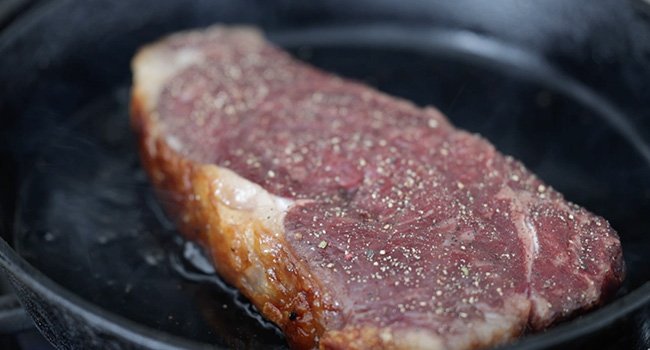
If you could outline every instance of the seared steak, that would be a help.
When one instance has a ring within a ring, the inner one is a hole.
[[[183,234],[207,247],[220,274],[244,293],[266,317],[282,328],[293,348],[386,348],[471,349],[506,342],[529,328],[538,329],[598,304],[618,286],[625,275],[619,238],[605,220],[568,201],[512,158],[501,154],[485,139],[453,127],[438,110],[420,107],[303,64],[268,43],[253,29],[214,27],[206,30],[176,34],[141,50],[133,62],[134,78],[132,111],[133,125],[140,138],[143,164]]]

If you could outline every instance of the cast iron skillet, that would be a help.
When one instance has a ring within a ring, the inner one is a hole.
[[[650,112],[649,30],[645,18],[628,3],[617,1],[549,1],[537,6],[514,1],[441,1],[413,2],[409,8],[392,1],[357,1],[352,5],[338,1],[297,2],[287,1],[159,1],[119,2],[107,1],[40,1],[0,33],[0,107],[2,114],[3,237],[12,245],[0,241],[0,265],[16,288],[17,296],[46,338],[60,348],[285,348],[284,340],[274,327],[262,320],[244,299],[212,273],[196,246],[180,240],[157,203],[140,168],[128,124],[129,61],[137,47],[172,31],[216,23],[253,23],[265,29],[270,39],[294,53],[297,57],[336,73],[365,81],[385,91],[420,103],[437,105],[456,125],[485,135],[504,152],[518,158],[570,199],[608,218],[621,235],[629,274],[615,301],[590,314],[514,343],[510,348],[531,349],[568,347],[647,348],[649,339],[650,261],[650,216],[650,152],[648,147]]]

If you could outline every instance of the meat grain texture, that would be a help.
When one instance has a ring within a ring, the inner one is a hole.
[[[441,113],[430,107],[424,108],[303,64],[266,42],[255,29],[217,27],[176,34],[143,48],[133,60],[132,124],[139,137],[143,164],[167,209],[187,238],[203,243],[221,276],[240,290],[270,320],[281,328],[295,349],[475,349],[508,342],[527,329],[537,330],[601,303],[623,281],[624,269],[619,238],[605,220],[566,200],[511,157],[502,155],[485,139],[453,127]]]

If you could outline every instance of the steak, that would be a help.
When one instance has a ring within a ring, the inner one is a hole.
[[[407,101],[384,94],[369,87],[310,67],[270,44],[254,29],[214,27],[205,30],[178,33],[142,49],[133,60],[132,124],[139,137],[142,162],[168,211],[186,238],[203,243],[221,276],[240,290],[269,319],[283,330],[292,348],[351,349],[370,348],[474,349],[507,342],[528,329],[537,330],[597,305],[614,292],[625,276],[620,240],[607,221],[570,202],[511,157],[500,154],[486,139],[456,128],[435,108],[420,108]]]

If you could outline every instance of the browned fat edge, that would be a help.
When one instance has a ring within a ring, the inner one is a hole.
[[[277,238],[270,234],[265,235],[265,239],[274,239],[281,248],[279,254],[270,259],[259,253],[264,268],[273,270],[273,281],[270,293],[258,293],[243,284],[241,278],[244,272],[251,264],[248,255],[260,250],[259,246],[250,247],[245,244],[232,245],[228,237],[235,237],[236,232],[221,229],[218,209],[213,200],[211,187],[212,179],[206,171],[206,165],[187,160],[170,148],[158,135],[156,122],[151,114],[146,111],[142,94],[134,88],[131,101],[131,124],[137,136],[142,165],[150,178],[165,209],[174,218],[180,231],[186,238],[199,242],[210,252],[216,269],[225,280],[240,290],[261,312],[265,317],[280,327],[286,336],[291,347],[297,349],[309,349],[317,347],[320,338],[324,332],[323,315],[324,311],[334,309],[322,299],[321,286],[311,279],[308,270],[295,256],[282,236]],[[257,229],[259,233],[267,229],[258,225]]]

